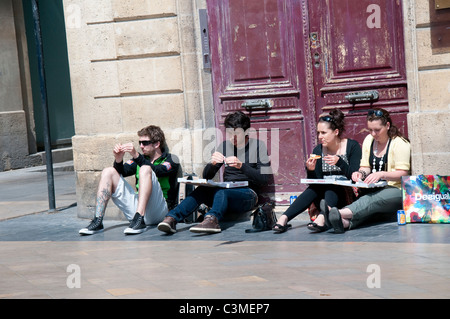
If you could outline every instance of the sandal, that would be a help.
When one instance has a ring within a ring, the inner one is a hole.
[[[330,209],[329,216],[329,220],[331,224],[334,229],[335,233],[339,233],[340,234],[345,232],[345,231],[342,220],[341,215],[338,209],[334,207]]]
[[[330,228],[326,225],[320,226],[315,223],[316,222],[312,222],[307,224],[307,228],[312,231],[319,232],[323,232],[329,229]]]
[[[292,228],[292,225],[290,224],[283,225],[277,224],[275,224],[272,229],[274,231],[277,233],[283,233],[287,231],[291,226]]]
[[[321,213],[323,213],[325,220],[325,225],[329,228],[331,228],[331,224],[329,220],[329,209],[327,204],[324,198],[320,202],[320,207]]]
[[[331,225],[329,219],[329,208],[324,198],[320,202],[320,211],[319,215],[320,215],[324,216],[324,225],[321,226],[314,222],[311,222],[307,224],[307,228],[312,231],[318,232],[322,232],[326,231],[331,228]]]

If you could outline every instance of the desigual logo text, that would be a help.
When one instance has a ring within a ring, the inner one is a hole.
[[[415,194],[415,199],[418,200],[430,200],[434,201],[449,200],[450,198],[450,193],[445,193],[447,194]]]

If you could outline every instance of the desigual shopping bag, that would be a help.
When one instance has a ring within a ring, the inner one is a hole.
[[[402,186],[403,206],[406,216],[406,223],[450,223],[450,176],[428,175],[419,175],[415,176],[408,176],[402,177]]]

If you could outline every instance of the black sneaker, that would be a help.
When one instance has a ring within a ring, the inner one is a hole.
[[[82,228],[79,232],[79,234],[86,235],[91,235],[100,232],[104,231],[103,230],[102,218],[95,217],[91,222],[86,228]]]
[[[147,227],[145,224],[144,220],[144,216],[140,215],[137,211],[136,213],[128,228],[127,227],[124,231],[125,234],[139,234],[145,231],[146,231]]]

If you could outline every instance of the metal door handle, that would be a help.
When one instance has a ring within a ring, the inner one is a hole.
[[[378,100],[379,96],[379,95],[378,91],[374,90],[370,91],[366,91],[362,92],[351,93],[345,96],[346,99],[351,103],[374,101]]]
[[[272,101],[268,99],[262,99],[258,100],[248,100],[243,103],[242,106],[248,110],[261,110],[268,109],[272,108]]]

